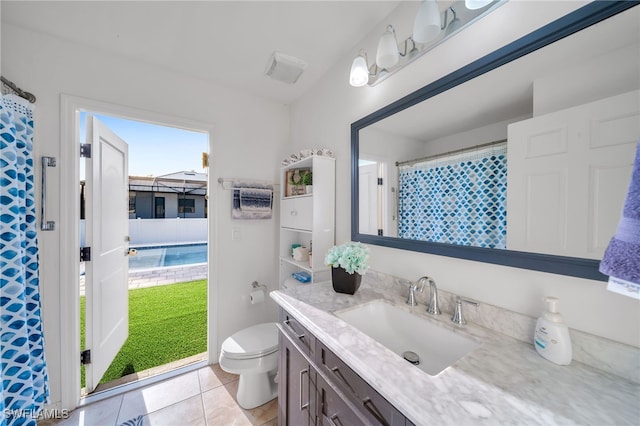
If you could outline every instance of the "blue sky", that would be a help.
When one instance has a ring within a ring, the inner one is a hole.
[[[202,173],[207,172],[202,167],[202,152],[208,152],[208,138],[207,134],[118,118],[109,116],[94,115],[129,145],[129,175],[142,176],[158,176],[180,171],[194,171]],[[81,113],[80,140],[85,141],[85,113]]]

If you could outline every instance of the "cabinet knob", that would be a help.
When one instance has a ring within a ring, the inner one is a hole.
[[[291,210],[290,213],[292,216],[297,216],[298,212],[295,210]]]

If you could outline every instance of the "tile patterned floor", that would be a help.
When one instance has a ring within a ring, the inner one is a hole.
[[[218,365],[210,365],[188,373],[79,408],[70,413],[70,418],[54,423],[58,426],[117,426],[143,415],[143,426],[184,426],[190,425],[199,426],[277,426],[277,399],[254,409],[246,410],[238,406],[235,397],[238,384],[238,376],[222,371]]]

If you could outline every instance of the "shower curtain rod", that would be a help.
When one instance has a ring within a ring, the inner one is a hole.
[[[419,158],[395,163],[396,167],[406,165],[413,165],[417,163],[439,158],[446,156],[469,152],[483,148],[496,145],[502,144],[508,141],[504,139],[477,145],[472,147],[459,149],[443,153]]]
[[[14,93],[32,103],[36,103],[36,96],[31,93],[24,91],[18,87],[11,81],[7,79],[3,76],[0,76],[0,79],[3,85]]]

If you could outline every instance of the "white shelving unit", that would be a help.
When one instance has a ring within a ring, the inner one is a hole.
[[[280,271],[280,286],[296,272],[305,271],[311,275],[313,283],[330,279],[330,270],[324,263],[324,258],[328,249],[334,244],[335,236],[335,158],[319,156],[312,156],[281,168],[280,242],[279,247]],[[287,196],[288,181],[288,173],[292,173],[298,170],[311,170],[313,182],[311,193]],[[294,260],[292,254],[292,244],[297,244],[312,249],[312,267],[308,261],[299,262]]]

